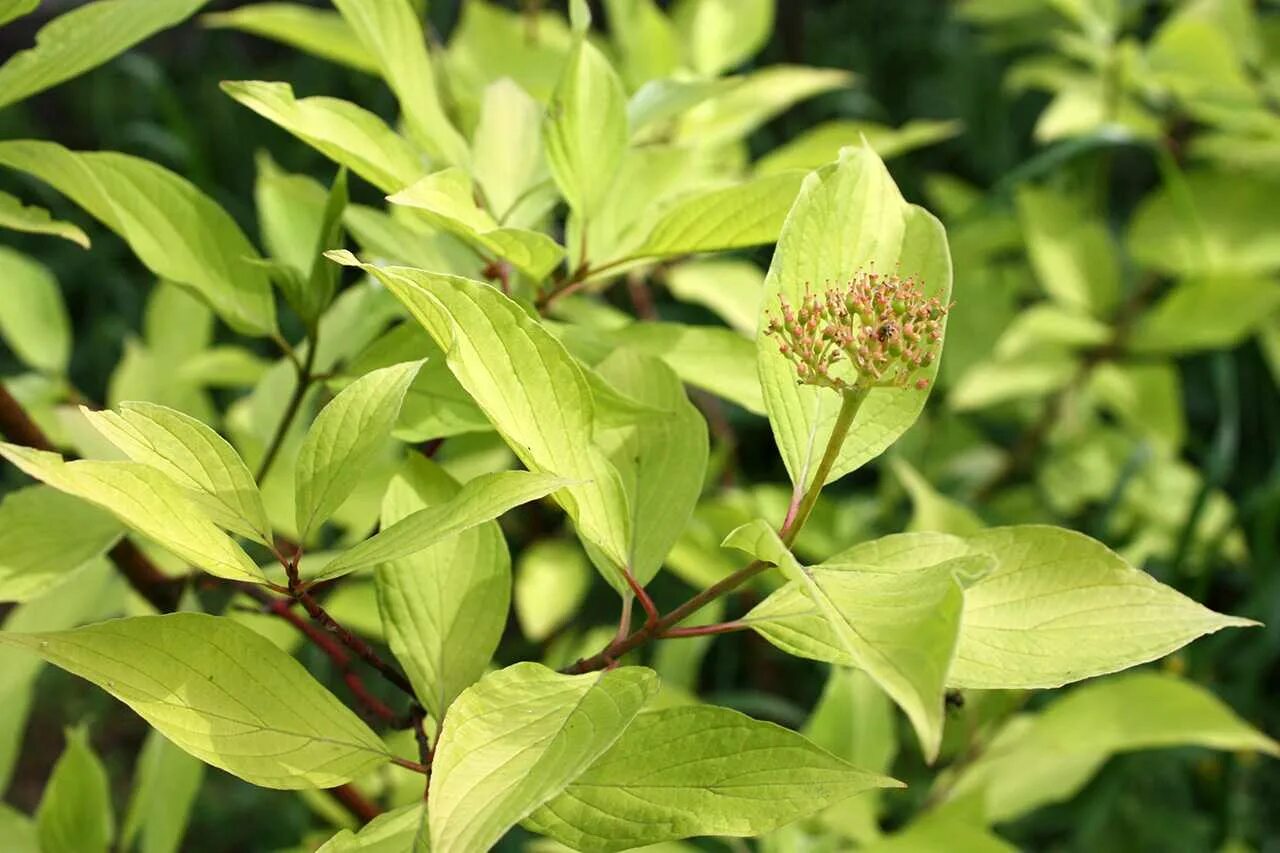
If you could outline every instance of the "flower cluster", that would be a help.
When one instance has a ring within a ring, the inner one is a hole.
[[[807,289],[798,307],[781,298],[780,317],[771,316],[765,332],[777,339],[779,351],[795,365],[799,383],[844,390],[888,386],[926,388],[929,380],[913,376],[934,362],[942,337],[942,321],[950,307],[933,297],[925,297],[916,279],[859,270],[846,285],[815,294]],[[851,365],[853,374],[840,367],[844,361]]]

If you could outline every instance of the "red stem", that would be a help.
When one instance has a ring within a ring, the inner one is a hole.
[[[731,622],[718,623],[700,626],[693,626],[682,628],[673,628],[660,635],[659,639],[688,638],[729,633],[748,629],[749,625],[739,621],[729,621]]]

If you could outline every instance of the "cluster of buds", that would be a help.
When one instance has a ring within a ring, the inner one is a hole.
[[[859,270],[846,285],[815,294],[807,289],[798,307],[783,298],[780,304],[781,317],[771,316],[765,332],[777,338],[779,351],[795,365],[799,383],[831,388],[841,392],[857,387],[927,387],[928,380],[914,375],[934,362],[942,337],[942,322],[950,307],[933,297],[925,297],[916,279]]]

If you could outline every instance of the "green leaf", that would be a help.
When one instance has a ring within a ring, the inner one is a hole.
[[[135,779],[121,835],[121,848],[133,849],[136,840],[138,853],[175,853],[179,851],[189,818],[204,776],[204,765],[175,746],[155,729],[149,732],[138,757],[134,771]]]
[[[466,165],[468,160],[467,144],[444,111],[437,89],[433,67],[425,45],[422,24],[406,0],[334,0],[334,5],[346,20],[368,52],[377,59],[383,76],[399,101],[411,138],[434,158],[452,165]]]
[[[1067,800],[1075,794],[1113,754],[1137,750],[1189,745],[1236,751],[1254,751],[1280,756],[1280,745],[1239,718],[1230,708],[1203,688],[1168,675],[1146,672],[1120,676],[1077,688],[1039,713],[1017,716],[1001,729],[980,757],[954,777],[948,799],[981,796],[987,821],[1006,822],[1047,804]]]
[[[345,501],[357,484],[365,467],[385,448],[406,392],[421,366],[422,362],[407,362],[368,373],[348,386],[323,409],[312,424],[299,450],[295,471],[297,526],[304,540]]]
[[[1061,306],[1052,302],[1043,302],[1031,306],[1019,313],[1004,330],[995,344],[994,354],[1000,361],[1016,363],[1019,358],[1033,359],[1045,353],[1063,348],[1076,349],[1102,346],[1110,341],[1114,333],[1108,325],[1075,308]]]
[[[915,571],[884,571],[875,566],[831,566],[802,569],[769,527],[757,520],[730,534],[724,544],[775,564],[810,597],[846,660],[867,672],[906,713],[918,735],[926,760],[934,761],[940,748],[948,670],[957,648],[964,597],[953,571],[931,567]],[[767,621],[768,599],[747,616],[755,628],[773,642],[779,643]]]
[[[179,557],[216,576],[259,583],[265,582],[261,572],[238,545],[214,525],[176,483],[154,467],[133,462],[106,462],[87,460],[65,463],[59,455],[0,442],[0,454],[26,473],[61,491],[90,502],[112,513],[127,526],[153,540]]]
[[[88,237],[77,225],[52,219],[48,211],[36,206],[24,206],[21,200],[7,193],[0,192],[0,227],[27,233],[52,235],[61,237],[87,249],[91,245]]]
[[[120,405],[121,412],[91,410],[83,406],[80,410],[89,423],[133,461],[154,467],[185,489],[213,521],[225,529],[267,545],[272,543],[271,527],[255,480],[243,461],[229,443],[208,426],[195,418],[164,406],[142,402],[127,402]]]
[[[870,772],[885,773],[891,769],[898,747],[892,701],[868,674],[861,670],[833,666],[818,704],[803,728],[803,734],[815,744],[838,757]],[[821,815],[822,824],[866,844],[879,836],[878,816],[881,797],[879,791],[871,790],[858,797],[827,808]]]
[[[477,248],[481,253],[507,261],[535,281],[543,280],[564,258],[564,249],[544,233],[518,228],[500,227],[490,214],[476,205],[474,188],[469,178],[460,169],[452,168],[426,177],[388,198],[388,202],[412,208],[434,226],[455,234]]]
[[[774,0],[680,0],[673,11],[673,17],[685,44],[690,64],[696,73],[707,76],[715,76],[742,64],[764,46],[773,32],[774,22]]]
[[[971,411],[1014,400],[1043,397],[1067,386],[1079,372],[1079,360],[1064,350],[1053,350],[1030,356],[1022,356],[1009,361],[997,360],[979,362],[966,371],[947,396],[947,405],[955,411]]]
[[[1118,254],[1104,222],[1089,215],[1082,201],[1065,196],[1054,191],[1026,186],[1017,194],[1017,206],[1024,233],[1030,262],[1042,287],[1051,298],[1063,305],[1087,311],[1096,316],[1106,316],[1120,295],[1120,268]]]
[[[598,429],[594,437],[621,474],[631,512],[631,535],[628,568],[642,586],[658,573],[670,549],[688,521],[701,492],[707,469],[709,446],[707,423],[689,400],[678,376],[659,360],[622,347],[595,368],[598,374],[618,391],[641,403],[664,411],[660,415],[635,419],[629,425]]]
[[[315,257],[317,238],[320,232],[326,201],[326,192],[324,186],[310,176],[287,173],[267,154],[261,151],[255,159],[257,169],[254,193],[262,242],[271,258],[292,268],[301,275],[308,271]]]
[[[744,75],[739,83],[711,97],[686,114],[680,125],[676,141],[700,147],[713,148],[742,139],[774,117],[796,103],[819,94],[848,87],[856,77],[845,70],[786,65],[772,65]]]
[[[275,308],[268,279],[251,261],[259,255],[229,214],[182,177],[145,160],[111,152],[76,153],[51,142],[30,140],[0,142],[0,164],[29,173],[59,190],[125,240],[144,265],[158,276],[195,291],[237,331],[263,337],[275,329]]]
[[[0,27],[18,18],[29,14],[38,7],[40,0],[0,0]]]
[[[956,136],[962,131],[958,121],[921,119],[909,121],[900,127],[895,128],[873,122],[854,120],[838,120],[821,123],[768,153],[755,163],[755,174],[769,174],[791,169],[811,170],[836,160],[842,147],[861,145],[863,139],[884,161]]]
[[[1128,564],[1102,544],[1076,532],[1048,526],[1026,525],[991,529],[969,538],[970,546],[997,558],[997,568],[965,588],[964,629],[949,680],[952,686],[980,689],[1050,688],[1131,667],[1164,656],[1200,636],[1226,628],[1257,625],[1251,620],[1217,614]]]
[[[737,185],[690,194],[675,201],[662,213],[641,245],[629,253],[629,258],[662,257],[733,249],[776,242],[805,176],[800,172],[785,172],[753,179]]]
[[[8,493],[0,504],[0,601],[27,601],[66,578],[70,573],[102,554],[117,541],[122,531],[120,525],[108,514],[78,499],[44,486],[35,486]]]
[[[756,836],[862,792],[878,787],[897,787],[899,783],[858,768],[816,746],[801,735],[771,723],[758,721],[730,709],[708,706],[690,706],[641,713],[614,746],[556,797],[530,815],[526,827],[586,853],[604,853],[695,836]]]
[[[104,63],[157,32],[180,23],[202,6],[208,0],[100,0],[82,6],[55,19],[37,32],[35,47],[13,54],[0,68],[0,109],[81,74]]]
[[[4,311],[0,313],[0,336],[23,362],[34,369],[57,375],[65,373],[71,352],[71,325],[58,284],[51,271],[33,259],[5,247],[0,247],[0,304],[4,305]]]
[[[295,3],[279,2],[265,2],[244,6],[225,12],[204,15],[201,20],[207,27],[235,29],[278,41],[306,52],[360,71],[379,73],[378,59],[360,42],[353,30],[338,13]]]
[[[590,587],[591,576],[590,565],[580,547],[566,540],[549,539],[537,541],[521,551],[517,561],[515,585],[515,610],[523,635],[532,642],[542,642],[570,620],[582,603]]]
[[[910,497],[913,509],[912,516],[907,528],[908,532],[938,532],[966,536],[982,530],[985,525],[977,514],[967,506],[939,492],[917,471],[902,459],[892,458],[891,465],[893,472]]]
[[[949,303],[952,275],[946,236],[941,224],[924,209],[905,203],[880,159],[867,148],[843,150],[839,162],[809,175],[783,227],[766,282],[762,318],[776,312],[780,296],[798,305],[806,288],[842,282],[860,270],[875,268],[918,278],[925,293]],[[761,337],[758,347],[759,373],[771,425],[786,467],[798,489],[807,489],[827,444],[841,406],[841,394],[831,389],[797,384],[793,367],[772,339]],[[873,388],[859,409],[826,482],[835,480],[880,454],[913,424],[924,406],[929,391],[912,388]],[[937,360],[923,374],[931,382],[937,370]]]
[[[5,838],[10,853],[41,853],[38,832],[31,818],[5,803],[0,803],[0,837]],[[4,11],[3,0],[0,0],[0,14]]]
[[[419,699],[434,719],[441,720],[454,699],[484,673],[505,627],[511,593],[510,557],[498,523],[488,521],[415,553],[378,566],[375,578],[378,602],[390,648],[404,667]],[[462,491],[456,481],[427,458],[412,453],[391,483],[382,501],[381,524],[386,530],[424,508],[447,506]]]
[[[736,331],[754,339],[763,291],[764,273],[759,267],[747,261],[727,259],[708,259],[676,264],[666,271],[665,285],[678,300],[705,306]]]
[[[505,223],[533,187],[547,178],[540,129],[543,113],[541,105],[512,80],[504,78],[485,88],[479,116],[472,142],[472,173],[484,194],[488,210],[497,221]]]
[[[1018,848],[961,816],[954,815],[945,810],[935,809],[924,812],[900,831],[858,849],[867,853],[932,853],[939,850],[946,850],[950,853],[1017,853]]]
[[[1169,184],[1147,198],[1134,214],[1128,234],[1128,249],[1140,264],[1165,273],[1194,275],[1233,274],[1244,276],[1260,275],[1280,269],[1280,246],[1266,237],[1280,226],[1280,212],[1274,202],[1280,189],[1280,181],[1248,174],[1205,170],[1186,174],[1185,181]]]
[[[393,131],[377,116],[348,101],[320,96],[296,99],[291,86],[286,83],[251,81],[226,81],[220,84],[223,91],[240,103],[307,143],[335,162],[345,166],[384,192],[394,192],[416,180],[425,170],[420,156],[408,142]]]
[[[320,847],[316,853],[404,853],[411,850],[417,853],[426,853],[426,817],[424,804],[414,803],[381,814],[354,833],[350,828],[341,830]]]
[[[112,811],[110,785],[105,769],[90,745],[86,728],[66,729],[66,745],[53,770],[36,813],[36,823],[42,853],[108,853],[114,834],[114,816]]]
[[[1116,418],[1137,434],[1151,436],[1167,449],[1177,451],[1184,442],[1187,429],[1178,370],[1173,363],[1125,364],[1105,362],[1095,367],[1089,379],[1089,390]]]
[[[1152,307],[1141,314],[1127,343],[1138,353],[1164,353],[1179,354],[1211,349],[1231,349],[1246,339],[1280,308],[1280,286],[1273,280],[1247,275],[1216,275],[1188,278],[1178,283]]]
[[[627,109],[628,121],[633,144],[654,141],[669,135],[674,129],[671,125],[679,117],[694,107],[712,97],[726,93],[742,82],[741,78],[700,79],[664,78],[650,81],[639,88],[628,101]]]
[[[650,80],[669,77],[681,65],[681,46],[674,26],[654,0],[605,0],[605,8],[611,37],[617,48],[621,76],[631,91]]]
[[[474,0],[463,5],[460,19],[449,42],[447,60],[449,87],[464,114],[474,113],[484,88],[505,77],[510,78],[541,103],[546,103],[554,90],[574,41],[562,13],[544,8],[540,11],[530,9],[514,10],[487,0]],[[537,39],[526,38],[531,26],[537,31]]]
[[[657,678],[651,670],[633,666],[576,676],[560,675],[537,664],[521,663],[489,675],[463,693],[449,711],[435,755],[429,789],[431,850],[436,853],[490,849],[511,827],[563,791],[616,742],[644,704],[657,690]]]
[[[491,520],[510,509],[567,487],[572,482],[553,475],[523,471],[507,471],[482,475],[468,482],[453,498],[407,515],[397,523],[355,546],[321,569],[316,579],[332,578],[367,566],[393,561],[416,554],[434,544]]]
[[[625,95],[619,78],[607,59],[582,35],[578,35],[549,106],[543,128],[543,141],[551,174],[571,208],[583,219],[589,221],[598,211],[622,161],[628,137]]]
[[[447,354],[447,361],[456,378],[519,457],[530,469],[553,472],[580,482],[563,488],[556,498],[574,520],[579,535],[599,549],[618,567],[625,566],[630,514],[618,472],[591,440],[595,418],[592,392],[581,366],[539,322],[493,287],[459,277],[436,275],[407,268],[362,266],[398,297]],[[625,582],[616,571],[608,578],[617,590],[627,590]]]
[[[0,633],[0,644],[27,649],[53,664],[94,683],[127,704],[176,745],[200,759],[258,786],[283,789],[336,786],[351,781],[388,760],[380,739],[297,662],[256,632],[229,619],[193,612],[112,620],[66,631],[28,634]]]

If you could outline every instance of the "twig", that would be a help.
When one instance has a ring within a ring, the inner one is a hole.
[[[673,628],[661,635],[659,639],[691,638],[734,632],[749,629],[749,624],[739,621],[730,621],[728,622],[682,628]]]
[[[288,432],[314,379],[313,372],[318,344],[317,336],[309,341],[305,362],[299,362],[295,356],[290,356],[296,370],[296,380],[295,387],[280,421],[255,474],[256,481],[261,483],[265,478],[283,445]]]
[[[295,600],[302,605],[312,619],[332,634],[350,651],[378,672],[388,681],[410,697],[416,697],[412,685],[400,671],[384,660],[366,643],[334,619],[305,588],[299,574],[298,567],[300,551],[289,558],[279,557],[288,578],[288,590]]]

